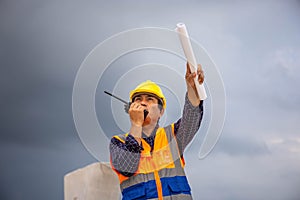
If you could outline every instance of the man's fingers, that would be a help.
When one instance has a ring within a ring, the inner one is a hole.
[[[131,109],[131,110],[138,111],[143,111],[146,107],[142,105],[139,103],[134,102],[133,104],[132,102]]]
[[[195,72],[187,75],[186,74],[186,78],[185,76],[187,82],[192,86],[194,85],[194,78],[196,77],[196,73]]]
[[[190,74],[191,73],[189,63],[187,61],[186,68],[187,66],[186,73],[186,74]]]
[[[131,110],[137,110],[140,106],[140,104],[135,102],[133,102],[130,107]]]
[[[202,70],[202,66],[203,65],[199,64],[197,65],[197,69],[198,69]]]
[[[134,102],[132,102],[130,106],[130,109],[134,108],[138,105]]]
[[[186,71],[186,75],[189,74],[191,74],[192,73],[190,69],[190,65],[187,61],[186,67],[187,67]],[[202,71],[202,67],[201,64],[198,64],[197,67],[197,75],[198,73],[199,70]]]
[[[198,78],[199,84],[202,84],[204,81],[204,76],[199,76]]]
[[[187,62],[186,66],[187,68],[185,77],[188,82],[192,85],[193,85],[193,80],[191,79],[193,79],[197,76],[198,76],[198,80],[201,85],[204,81],[204,72],[203,72],[201,64],[198,64],[197,67],[197,72],[191,73],[190,66],[191,65]]]
[[[197,72],[198,78],[199,83],[202,84],[204,81],[204,76],[205,78],[204,73],[200,64],[198,64]]]

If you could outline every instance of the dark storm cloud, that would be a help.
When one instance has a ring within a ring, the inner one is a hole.
[[[197,158],[198,149],[192,143],[187,159],[187,169],[192,185],[195,198],[212,199],[276,199],[296,200],[299,196],[299,153],[297,148],[299,137],[299,95],[297,88],[299,84],[299,1],[242,1],[213,2],[195,1],[188,2],[118,1],[103,2],[99,1],[33,1],[4,0],[0,2],[0,75],[1,137],[0,148],[1,164],[0,199],[63,199],[63,178],[64,174],[95,161],[84,148],[80,141],[75,128],[72,116],[72,90],[77,71],[84,58],[95,46],[112,35],[131,28],[150,26],[173,28],[177,22],[182,21],[188,25],[191,35],[206,48],[219,67],[227,93],[227,116],[224,131],[214,151],[205,161],[200,162]],[[100,104],[109,105],[109,99],[97,90],[97,104],[99,119],[106,124],[110,120],[101,118],[110,109]],[[112,88],[111,84],[99,85],[99,90]],[[113,73],[107,76],[114,82]],[[147,60],[147,57],[139,57],[139,61]],[[112,127],[108,132],[116,130]]]

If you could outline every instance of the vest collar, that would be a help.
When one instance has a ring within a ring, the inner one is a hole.
[[[154,129],[150,135],[151,136],[147,136],[143,131],[142,134],[142,138],[145,138],[143,139],[150,137],[151,137],[155,138],[156,132],[159,127],[159,124],[157,123]]]

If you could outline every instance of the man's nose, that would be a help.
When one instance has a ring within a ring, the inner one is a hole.
[[[147,107],[147,103],[146,105],[143,101],[141,104],[142,106]]]
[[[141,105],[147,107],[148,103],[146,99],[147,98],[143,98],[141,102]]]

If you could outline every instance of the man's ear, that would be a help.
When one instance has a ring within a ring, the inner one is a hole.
[[[160,111],[160,115],[161,117],[164,113],[165,109],[163,107]]]

